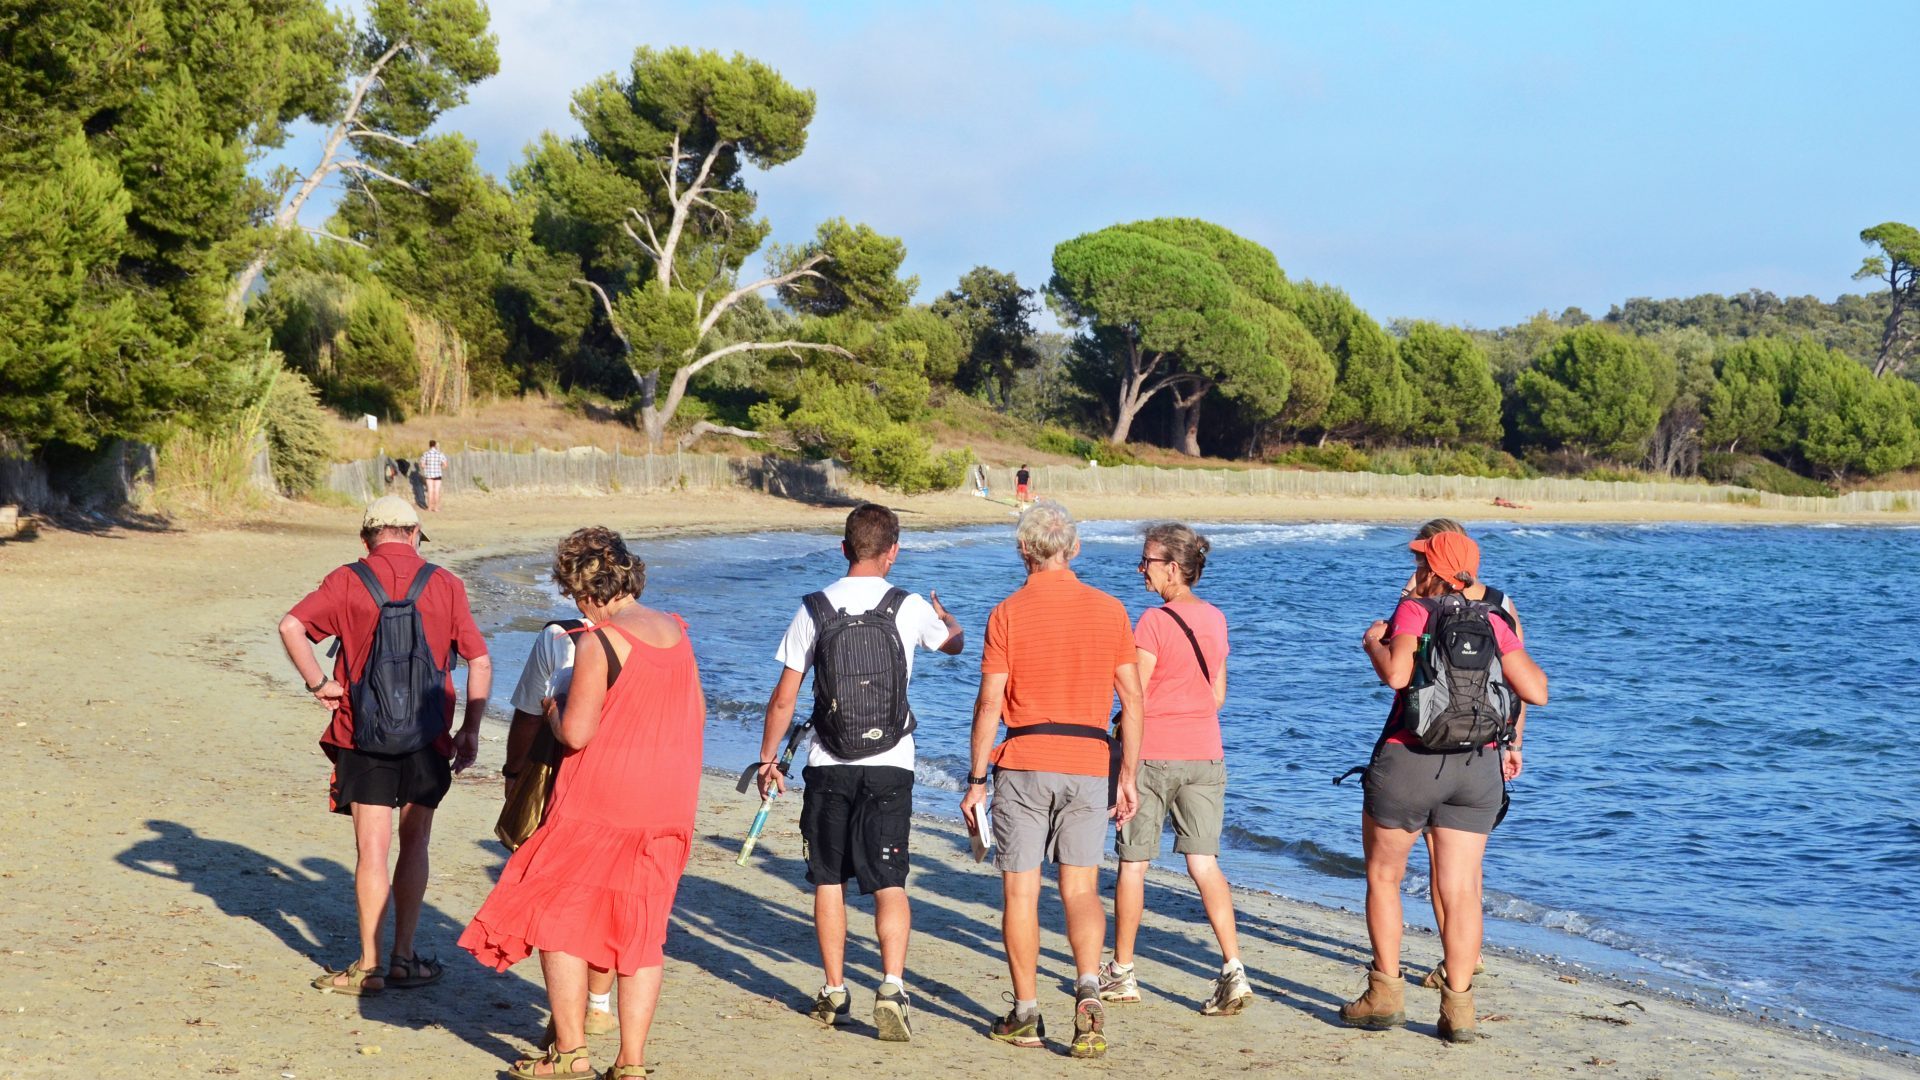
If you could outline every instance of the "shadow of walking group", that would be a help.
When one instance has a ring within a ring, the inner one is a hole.
[[[319,967],[353,952],[357,938],[352,868],[324,858],[305,858],[295,867],[241,844],[206,837],[177,821],[149,820],[150,835],[116,857],[128,869],[181,883],[211,900],[225,915],[252,921]],[[769,967],[795,965],[815,973],[819,958],[809,904],[746,889],[724,873],[685,876],[678,892],[666,954],[740,989],[806,1012],[810,987]],[[910,890],[914,905],[914,935],[940,940],[982,960],[975,968],[941,971],[924,965],[912,968],[917,1010],[981,1030],[1005,1008],[995,991],[1005,986],[998,919],[983,920],[967,909],[998,911],[1000,882],[989,868],[971,868],[946,856],[957,840],[944,831],[923,828]],[[540,982],[510,972],[477,985],[462,957],[453,957],[450,977],[429,987],[353,999],[368,1021],[414,1029],[440,1027],[496,1059],[518,1056],[546,1023],[546,993]],[[1148,880],[1148,920],[1142,925],[1136,950],[1143,983],[1176,1000],[1192,988],[1165,985],[1182,975],[1201,985],[1216,976],[1215,947],[1198,894]],[[1365,964],[1363,946],[1244,910],[1237,915],[1240,938],[1350,964]],[[1339,996],[1250,963],[1249,978],[1261,996],[1331,1025],[1338,1025]],[[431,903],[431,891],[416,934],[424,952],[452,948],[465,924]],[[760,868],[796,891],[806,891],[804,862],[763,847],[755,858]],[[878,976],[881,958],[869,934],[849,933],[846,960],[850,974]],[[1059,973],[1062,992],[1071,993],[1072,956],[1052,937],[1042,938],[1041,971]],[[1057,925],[1059,904],[1051,881],[1041,896],[1042,926]],[[725,851],[735,839],[710,834],[696,841]],[[475,842],[504,861],[506,852],[491,840]],[[1112,871],[1102,871],[1103,892],[1111,889]]]

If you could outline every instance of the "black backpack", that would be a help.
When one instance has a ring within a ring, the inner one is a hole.
[[[383,755],[405,755],[428,746],[447,730],[449,697],[446,681],[454,661],[451,648],[446,669],[436,663],[416,602],[438,567],[430,563],[422,565],[403,600],[390,599],[372,570],[363,562],[349,564],[379,606],[379,616],[365,667],[348,687],[356,750]]]
[[[834,757],[850,761],[870,757],[891,749],[917,726],[908,704],[906,654],[895,618],[908,593],[896,587],[889,590],[875,609],[858,615],[835,609],[823,592],[809,593],[802,602],[817,632],[812,657],[814,676],[814,705],[811,723],[815,736]]]
[[[1505,680],[1491,618],[1511,619],[1490,589],[1484,600],[1469,600],[1457,592],[1419,601],[1428,612],[1428,624],[1416,654],[1413,677],[1404,694],[1400,725],[1425,749],[1440,751],[1474,750],[1491,743],[1507,744],[1512,739],[1512,724],[1520,702]]]

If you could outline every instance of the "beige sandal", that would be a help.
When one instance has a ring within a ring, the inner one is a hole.
[[[320,991],[351,996],[371,997],[384,993],[384,974],[379,971],[360,968],[357,961],[344,970],[328,969],[310,983],[313,988]],[[383,980],[383,985],[370,988],[364,985],[369,978],[379,978]],[[343,976],[347,979],[344,984],[333,981]]]
[[[555,1077],[579,1076],[584,1077],[593,1077],[597,1075],[590,1067],[586,1070],[574,1070],[575,1063],[586,1061],[590,1053],[585,1045],[570,1051],[550,1049],[540,1057],[517,1060],[508,1073],[517,1080],[551,1080]],[[551,1072],[543,1074],[532,1071],[543,1063],[549,1065]]]

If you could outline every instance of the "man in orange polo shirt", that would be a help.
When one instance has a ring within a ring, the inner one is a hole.
[[[1077,972],[1073,1057],[1100,1057],[1107,1050],[1098,975],[1107,925],[1097,883],[1109,818],[1124,823],[1137,809],[1136,774],[1142,726],[1142,694],[1135,643],[1125,608],[1117,599],[1079,581],[1068,565],[1079,553],[1076,525],[1060,503],[1041,499],[1021,515],[1016,539],[1028,573],[1026,584],[994,609],[988,621],[972,735],[972,763],[961,811],[977,830],[991,763],[993,770],[992,836],[1004,889],[1003,936],[1015,999],[1013,1011],[992,1026],[991,1037],[1021,1047],[1042,1047],[1045,1033],[1037,1004],[1038,906],[1042,862],[1051,857],[1059,866],[1059,888]],[[1121,702],[1119,763],[1115,767],[1107,726],[1116,691]],[[1009,736],[996,748],[992,742],[1003,719]]]

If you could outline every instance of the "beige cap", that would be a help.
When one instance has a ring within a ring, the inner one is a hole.
[[[415,508],[402,498],[389,495],[377,499],[365,508],[362,525],[363,530],[383,527],[404,528],[419,528],[420,520]],[[423,531],[420,538],[425,541],[426,537]]]

